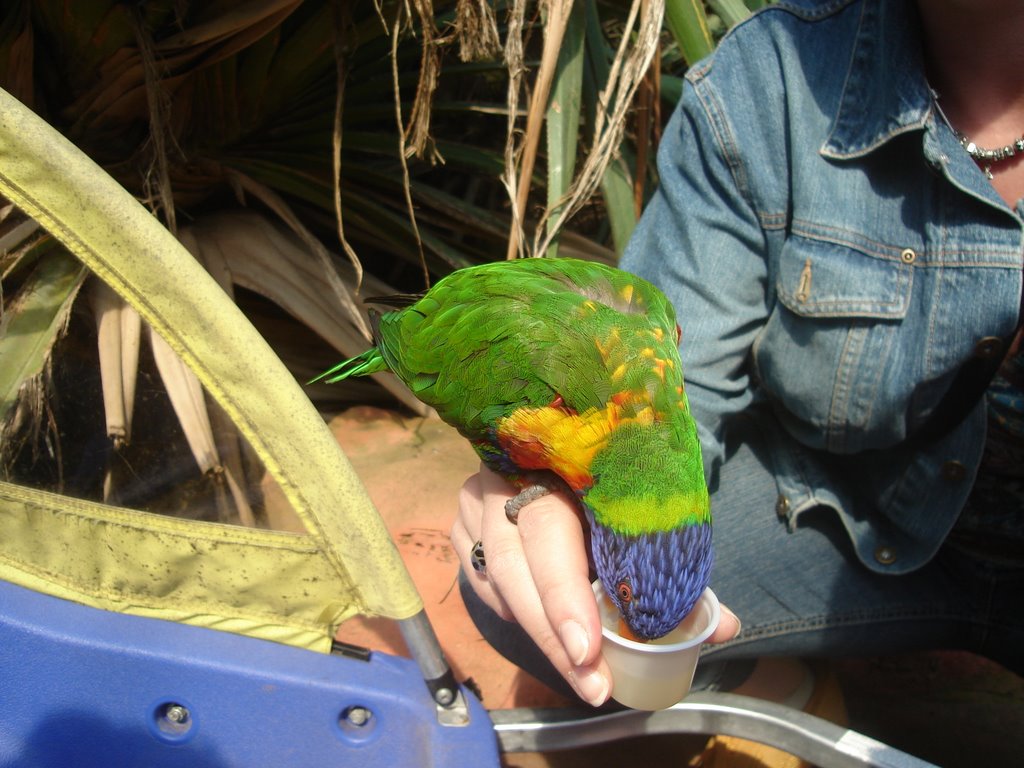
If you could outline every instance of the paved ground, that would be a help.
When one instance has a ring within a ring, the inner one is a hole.
[[[464,478],[477,469],[477,459],[463,439],[438,420],[406,418],[392,411],[363,406],[350,409],[331,421],[331,426],[381,512],[423,596],[427,610],[447,656],[461,679],[472,677],[482,691],[485,707],[496,709],[524,706],[563,706],[567,702],[499,657],[474,631],[455,585],[458,564],[446,537],[455,512],[455,497]],[[1024,680],[984,660],[962,653],[933,653],[908,656],[849,660],[837,665],[853,728],[948,768],[1024,765]],[[593,768],[685,764],[686,757],[699,751],[704,739],[695,737],[660,738],[557,753],[506,756],[505,765],[520,768]],[[386,621],[353,620],[342,627],[340,637],[375,649],[405,653],[397,631]]]

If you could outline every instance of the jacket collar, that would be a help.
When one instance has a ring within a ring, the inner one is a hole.
[[[830,133],[820,151],[825,156],[840,159],[850,159],[866,155],[897,135],[924,127],[932,107],[931,93],[925,76],[919,16],[912,0],[863,0],[858,31],[849,64],[843,91]]]

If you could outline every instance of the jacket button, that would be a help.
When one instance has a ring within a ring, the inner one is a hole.
[[[882,565],[891,565],[897,560],[895,548],[885,545],[879,545],[874,552],[874,556],[877,562]]]
[[[964,480],[967,474],[967,470],[964,464],[955,460],[950,460],[943,463],[941,470],[942,477],[950,482],[958,483]]]
[[[911,248],[905,248],[900,252],[900,257],[902,262],[908,264],[912,264],[916,260],[917,256],[916,252]]]
[[[781,519],[786,519],[790,507],[790,503],[788,499],[785,495],[780,494],[777,498],[775,509],[777,516]]]
[[[1003,349],[1003,341],[999,337],[989,336],[981,339],[977,342],[974,348],[974,356],[983,359],[991,359],[996,357],[1002,353]]]

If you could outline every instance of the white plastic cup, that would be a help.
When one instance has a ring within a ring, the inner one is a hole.
[[[612,697],[625,706],[641,710],[657,710],[667,708],[681,701],[690,689],[701,645],[716,629],[720,620],[720,604],[711,588],[706,588],[691,612],[674,630],[663,637],[646,643],[638,642],[621,637],[618,632],[620,614],[597,579],[592,585],[597,599],[602,625],[602,650],[613,677]]]

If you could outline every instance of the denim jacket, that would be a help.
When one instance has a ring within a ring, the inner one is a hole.
[[[771,459],[779,490],[776,511],[793,528],[801,512],[821,504],[837,510],[864,565],[881,573],[905,573],[921,566],[936,553],[970,493],[985,439],[984,407],[980,402],[956,428],[940,439],[915,446],[905,443],[941,400],[958,368],[974,355],[1002,354],[997,339],[1013,331],[1021,306],[1024,205],[1012,210],[1001,200],[937,110],[924,73],[919,20],[912,0],[833,0],[829,2],[778,2],[735,27],[711,56],[691,68],[659,151],[660,184],[620,264],[660,285],[677,308],[689,403],[700,430],[709,485],[714,489],[727,429],[743,411],[767,411]]]

